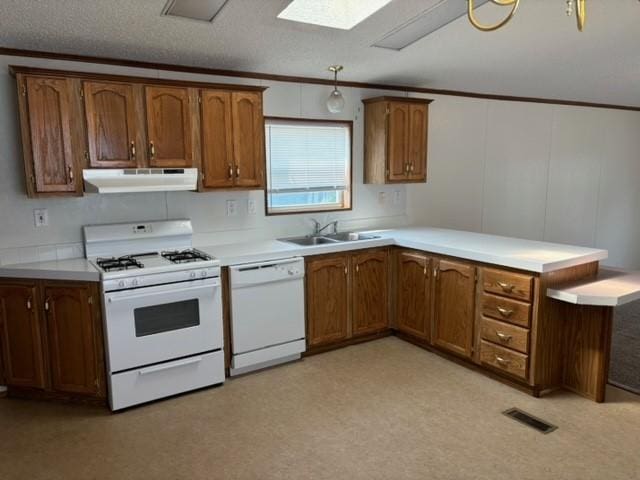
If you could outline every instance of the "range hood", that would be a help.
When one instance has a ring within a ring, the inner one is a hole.
[[[198,170],[194,168],[141,168],[137,169],[83,169],[83,176],[86,192],[95,193],[118,193],[172,191],[192,191],[197,189]]]

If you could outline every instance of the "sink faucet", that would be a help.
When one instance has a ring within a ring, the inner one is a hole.
[[[311,221],[313,222],[314,226],[314,230],[313,235],[315,236],[319,235],[326,229],[331,226],[333,226],[333,232],[334,234],[338,233],[338,221],[336,220],[328,223],[324,226],[321,226],[320,222],[319,222],[315,219],[312,218]]]

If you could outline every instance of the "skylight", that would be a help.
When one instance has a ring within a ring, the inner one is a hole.
[[[390,0],[293,0],[277,17],[282,19],[340,29],[349,30],[367,18],[392,1]]]

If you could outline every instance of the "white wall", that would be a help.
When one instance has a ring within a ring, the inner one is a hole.
[[[169,72],[26,58],[0,56],[0,264],[83,256],[81,226],[87,224],[189,217],[193,220],[197,245],[225,243],[308,233],[311,229],[309,218],[315,217],[322,221],[339,218],[342,228],[371,228],[403,225],[407,223],[404,186],[377,186],[363,185],[363,119],[360,99],[390,92],[343,88],[347,104],[342,114],[336,116],[328,113],[324,104],[330,87]],[[326,214],[268,217],[264,216],[264,195],[262,191],[197,193],[181,192],[114,195],[88,195],[82,198],[28,199],[25,192],[17,109],[15,80],[8,73],[9,64],[82,71],[92,71],[165,78],[268,86],[264,98],[265,115],[310,118],[332,118],[354,121],[353,158],[353,211]],[[33,213],[34,208],[48,208],[49,227],[34,228]],[[226,217],[226,199],[237,199],[239,213],[234,217]],[[247,201],[250,197],[257,202],[257,215],[248,215]],[[378,192],[385,192],[386,201],[380,205]],[[394,204],[394,191],[400,192],[400,201]]]
[[[408,187],[408,214],[414,223],[609,249],[609,258],[604,264],[640,269],[640,112],[483,100],[438,96],[431,105],[429,140],[429,181],[427,185]]]

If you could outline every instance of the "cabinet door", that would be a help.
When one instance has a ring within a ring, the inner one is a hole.
[[[191,167],[193,162],[192,130],[190,94],[188,88],[146,86],[146,112],[149,166],[154,167]]]
[[[70,81],[66,79],[28,76],[24,78],[23,93],[26,98],[26,108],[20,108],[23,112],[23,140],[25,140],[25,148],[29,153],[33,179],[29,179],[31,185],[35,185],[35,193],[60,193],[77,191],[76,173],[72,135],[72,110]]]
[[[409,174],[409,179],[413,181],[426,181],[427,151],[428,106],[423,104],[410,104],[409,109],[410,124],[409,131],[409,150],[408,154]]]
[[[387,179],[391,181],[405,181],[407,178],[408,145],[410,116],[409,118],[409,104],[397,102],[389,102],[388,127],[388,140]]]
[[[472,354],[474,315],[475,277],[475,267],[462,263],[445,260],[439,260],[436,272],[434,303],[434,317],[433,342],[437,345],[454,353],[470,358]]]
[[[5,379],[8,385],[28,387],[44,388],[43,366],[41,337],[35,300],[36,296],[36,287],[21,285],[0,285],[0,331]]]
[[[83,84],[90,164],[91,167],[133,168],[137,167],[137,156],[139,154],[138,135],[133,85],[129,84],[92,82],[88,81]]]
[[[52,387],[56,391],[69,393],[96,394],[99,390],[97,366],[98,362],[98,348],[96,344],[95,325],[91,301],[91,288],[87,286],[59,286],[47,285],[44,290],[45,296],[45,307]]]
[[[389,274],[388,265],[388,250],[377,250],[352,255],[351,259],[353,279],[352,296],[352,332],[353,336],[373,333],[388,328],[388,278]]]
[[[396,312],[397,328],[401,331],[426,340],[430,340],[431,316],[432,303],[431,298],[431,259],[425,255],[418,252],[402,251],[397,254],[396,275]]]
[[[310,260],[306,266],[306,286],[307,334],[309,347],[345,340],[349,337],[349,307],[348,256],[340,255]]]
[[[264,122],[262,108],[262,97],[260,92],[232,92],[233,143],[235,178],[235,185],[241,187],[247,187],[264,188],[265,151],[264,130]]]
[[[233,186],[235,174],[233,155],[232,120],[231,103],[231,92],[211,90],[204,90],[201,94],[202,159],[202,169],[203,177],[202,184],[204,188],[221,188]]]

